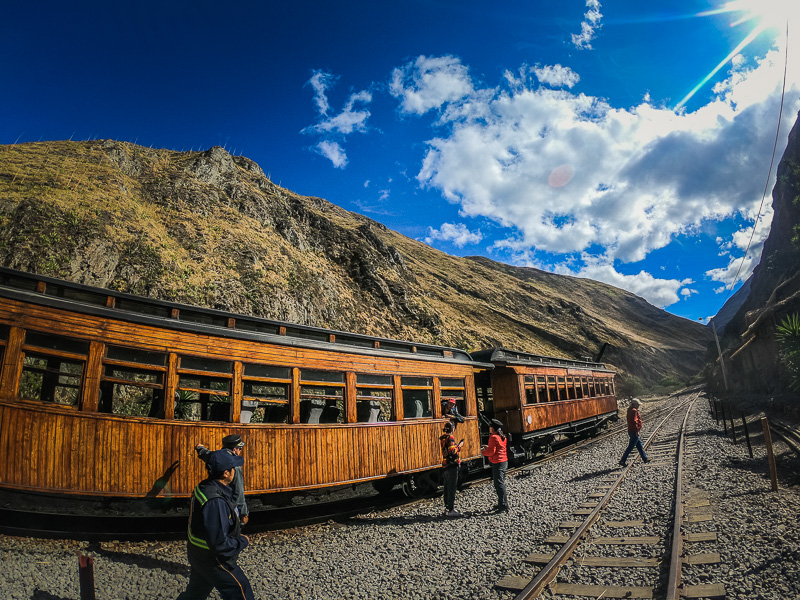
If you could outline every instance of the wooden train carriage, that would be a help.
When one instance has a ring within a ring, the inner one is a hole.
[[[238,432],[245,440],[245,480],[248,494],[311,489],[426,471],[440,465],[441,402],[454,397],[467,420],[462,429],[466,458],[479,456],[479,437],[473,376],[481,366],[460,350],[294,325],[147,299],[0,268],[0,455],[0,489],[107,497],[187,497],[205,472],[193,449],[198,442],[217,449],[225,435]]]
[[[512,351],[500,347],[472,353],[473,360],[492,363],[495,369],[481,373],[475,378],[481,409],[494,414],[503,423],[516,448],[522,448],[529,459],[538,451],[547,451],[556,433],[577,434],[604,426],[609,420],[617,418],[617,405],[613,372],[600,363],[555,358]]]

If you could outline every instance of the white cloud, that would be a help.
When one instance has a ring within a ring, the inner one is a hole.
[[[589,263],[574,274],[565,269],[557,269],[557,272],[600,281],[629,291],[644,298],[653,305],[662,308],[680,301],[679,292],[685,297],[695,292],[691,289],[686,294],[686,288],[680,289],[694,282],[689,278],[683,280],[671,279],[658,279],[643,270],[634,275],[627,275],[619,273],[611,264],[593,261],[590,257],[585,257]]]
[[[467,67],[462,64],[458,58],[451,56],[433,57],[419,56],[415,61],[393,71],[389,89],[393,96],[400,99],[402,112],[421,115],[432,109],[438,109],[448,102],[455,102],[472,94],[473,86],[469,76]]]
[[[321,138],[315,148],[318,153],[330,159],[336,168],[344,168],[348,161],[344,150],[340,142],[347,136],[355,132],[363,132],[367,131],[366,122],[370,116],[370,112],[364,108],[356,106],[369,104],[372,100],[372,93],[366,90],[353,93],[349,96],[341,112],[332,116],[328,114],[331,108],[327,95],[327,91],[336,78],[332,74],[321,71],[314,71],[312,76],[307,83],[314,91],[314,99],[320,118],[317,123],[303,129],[300,133],[315,134]]]
[[[565,87],[572,88],[580,79],[579,75],[567,67],[559,65],[551,65],[553,66],[535,67],[532,70],[539,81],[553,87]]]
[[[600,22],[602,15],[600,12],[601,3],[597,0],[586,0],[587,11],[584,15],[584,20],[581,24],[581,34],[572,34],[571,38],[574,45],[580,49],[592,49],[591,42],[596,36],[596,31],[602,26]]]
[[[462,223],[443,223],[438,231],[430,226],[428,229],[428,236],[423,240],[429,245],[438,240],[451,242],[454,245],[459,248],[469,244],[478,244],[483,238],[481,231],[472,232]]]
[[[344,168],[348,162],[347,157],[342,147],[338,143],[330,141],[322,140],[315,146],[315,150],[321,155],[329,159],[335,168]]]
[[[459,205],[462,217],[486,217],[514,231],[494,247],[517,255],[533,249],[568,256],[591,250],[608,261],[636,262],[670,243],[676,235],[696,232],[704,221],[724,220],[738,213],[754,219],[762,194],[774,140],[774,121],[780,101],[783,58],[774,51],[752,67],[737,66],[715,100],[693,112],[676,112],[644,102],[629,109],[615,109],[599,98],[531,85],[521,70],[519,77],[506,72],[506,86],[494,89],[477,89],[461,80],[459,100],[451,100],[437,122],[449,127],[441,136],[430,140],[418,178],[421,184],[440,190],[445,198]],[[788,82],[781,144],[785,141],[798,106],[800,53],[796,49]],[[467,73],[447,57],[441,64],[447,72]],[[764,217],[761,227],[769,228],[769,216]]]

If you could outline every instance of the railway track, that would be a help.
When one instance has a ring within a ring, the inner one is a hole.
[[[516,593],[515,600],[528,600],[539,597],[662,598],[673,600],[680,596],[699,598],[725,597],[725,588],[716,582],[690,587],[681,583],[687,569],[719,562],[719,554],[714,551],[717,536],[708,526],[713,518],[705,491],[688,484],[692,479],[684,469],[686,455],[692,453],[692,432],[687,426],[698,395],[693,393],[684,398],[663,418],[645,443],[649,460],[645,465],[638,456],[620,471],[604,478],[584,502],[575,507],[572,520],[566,521],[525,559],[526,565],[497,582],[496,588]]]

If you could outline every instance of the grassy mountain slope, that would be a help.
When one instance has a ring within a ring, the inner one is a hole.
[[[659,310],[635,295],[602,283],[501,264],[481,257],[462,258],[450,256],[319,198],[299,196],[272,183],[257,164],[216,147],[204,152],[172,152],[107,140],[84,142],[46,142],[0,147],[0,262],[5,266],[137,294],[305,324],[472,349],[497,345],[525,351],[569,357],[594,356],[605,343],[610,344],[602,360],[651,382],[666,375],[688,375],[698,370],[708,341],[708,332],[700,325]]]

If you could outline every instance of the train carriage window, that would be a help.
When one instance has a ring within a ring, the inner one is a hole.
[[[586,398],[590,397],[589,391],[589,387],[586,376],[581,378],[581,382],[583,393],[583,397]]]
[[[178,384],[175,411],[175,418],[180,420],[203,421],[230,421],[232,363],[228,361],[186,356],[181,356],[178,371]]]
[[[23,359],[23,367],[18,394],[20,398],[71,406],[77,406],[79,402],[85,362],[49,355],[30,352],[26,352]]]
[[[595,397],[597,394],[597,392],[594,378],[590,377],[589,379],[588,377],[589,393],[589,397]]]
[[[391,420],[392,416],[393,390],[392,376],[365,374],[356,374],[357,389],[356,394],[356,410],[358,422],[386,422]]]
[[[153,303],[153,304],[125,298],[116,298],[114,305],[116,309],[124,311],[166,318],[170,316],[171,310],[169,307]]]
[[[541,375],[536,375],[536,386],[538,402],[546,402],[548,398],[547,393],[546,377]]]
[[[2,364],[5,349],[10,332],[10,327],[5,325],[0,325],[0,364]]]
[[[577,376],[573,378],[574,382],[574,387],[575,397],[578,399],[582,399],[584,396],[583,390],[581,382],[581,378]]]
[[[573,377],[569,376],[566,379],[566,383],[567,399],[575,399],[575,395],[574,382]]]
[[[565,377],[557,377],[558,391],[557,397],[561,400],[567,400],[566,384]]]
[[[440,378],[440,390],[442,406],[445,407],[447,402],[451,399],[455,400],[458,413],[463,416],[467,416],[465,396],[465,382],[464,378]]]
[[[418,377],[401,377],[401,386],[403,397],[404,419],[427,418],[432,417],[432,410],[433,388],[432,378]]]
[[[548,401],[552,402],[558,400],[556,389],[556,380],[555,376],[547,376],[547,387]]]
[[[114,414],[145,417],[163,417],[166,354],[118,346],[106,346],[98,406],[99,411]]]
[[[253,411],[248,422],[254,423],[287,423],[289,412],[289,393],[291,385],[291,375],[289,367],[279,367],[256,364],[243,364],[243,402],[248,403],[255,403],[250,407]],[[242,422],[247,422],[243,417]]]
[[[533,404],[537,403],[536,378],[534,375],[524,375],[525,404]]]
[[[300,377],[300,422],[312,424],[319,423],[344,423],[345,415],[344,397],[345,373],[313,370],[301,370]]]
[[[74,354],[87,355],[89,350],[89,342],[57,335],[46,334],[28,330],[25,337],[25,346],[34,346],[38,348],[57,351]]]
[[[88,304],[105,306],[108,296],[105,294],[58,285],[48,284],[45,290],[45,294],[69,299]]]

